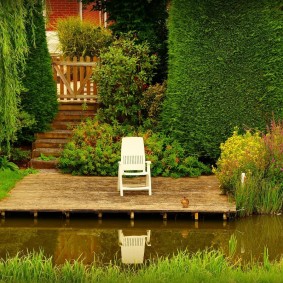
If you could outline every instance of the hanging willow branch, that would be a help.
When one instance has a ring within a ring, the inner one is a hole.
[[[1,0],[0,5],[0,150],[4,144],[9,149],[10,142],[14,140],[17,129],[17,118],[19,113],[20,93],[22,89],[21,80],[25,64],[25,59],[28,52],[28,47],[26,38],[25,21],[26,17],[32,16],[31,11],[35,0],[19,0],[15,1],[5,0]],[[28,15],[27,12],[27,8],[24,7],[28,7]]]

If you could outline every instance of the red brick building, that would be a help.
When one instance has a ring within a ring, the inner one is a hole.
[[[78,16],[83,20],[87,20],[92,22],[99,26],[106,27],[106,14],[99,11],[91,11],[92,6],[93,4],[86,5],[82,5],[82,3],[77,0],[46,0],[46,5],[45,14],[47,19],[46,32],[48,46],[49,52],[53,55],[59,54],[61,53],[59,45],[59,42],[56,30],[56,24],[58,19],[66,18],[72,16]]]
[[[51,31],[56,29],[56,23],[58,19],[65,18],[71,16],[79,16],[83,20],[89,20],[100,26],[106,26],[106,15],[99,11],[91,11],[92,4],[87,5],[82,5],[82,3],[77,0],[46,0],[46,7],[47,25],[46,30]]]

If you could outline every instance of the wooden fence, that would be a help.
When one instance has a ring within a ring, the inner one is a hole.
[[[52,65],[54,78],[57,83],[57,90],[58,100],[61,102],[67,102],[71,101],[78,102],[84,101],[89,102],[97,102],[97,88],[91,77],[93,72],[93,68],[98,64],[98,57],[89,58],[91,57],[79,57],[79,61],[77,57],[70,58],[68,57],[65,58],[61,57],[52,57]]]

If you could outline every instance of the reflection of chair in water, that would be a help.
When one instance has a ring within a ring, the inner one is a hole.
[[[122,263],[130,264],[131,263],[136,263],[134,264],[143,263],[144,258],[145,246],[145,244],[150,247],[150,237],[151,231],[147,229],[147,235],[141,235],[135,236],[137,235],[126,236],[124,235],[122,230],[118,230],[119,244],[121,247],[121,251]]]

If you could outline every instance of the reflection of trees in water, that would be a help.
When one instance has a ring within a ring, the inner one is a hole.
[[[218,249],[223,244],[214,240],[220,235],[227,238],[227,232],[222,230],[204,229],[196,230],[198,229],[190,230],[183,229],[173,230],[165,230],[153,231],[151,240],[152,246],[145,250],[145,258],[155,258],[160,256],[165,257],[169,255],[171,256],[177,253],[177,251],[182,251],[186,250],[193,253],[199,250],[204,250],[211,247]]]
[[[228,244],[230,237],[234,232],[238,241],[237,252],[245,260],[250,260],[252,255],[262,260],[263,248],[268,246],[270,258],[273,259],[283,253],[283,216],[254,216],[227,223],[224,227],[222,222],[200,222],[198,226],[188,223],[184,224],[180,223],[176,226],[168,222],[168,226],[153,226],[151,230],[151,246],[146,246],[144,259],[147,259],[176,254],[178,250],[187,250],[190,252],[195,252],[210,247],[223,250],[228,255]],[[54,257],[54,262],[59,264],[67,260],[77,259],[81,256],[85,263],[90,263],[97,259],[105,263],[121,258],[121,252],[118,242],[118,230],[117,223],[113,229],[109,223],[107,228],[51,228],[53,229],[16,227],[10,228],[8,227],[0,228],[0,257],[5,257],[7,250],[11,256],[15,255],[18,251],[35,250],[43,248],[46,255]],[[146,234],[147,229],[150,229],[150,225],[139,225],[139,228],[133,227],[129,229],[122,229],[125,235],[137,235]]]
[[[99,236],[97,240],[99,246],[99,250],[97,250],[97,254],[98,260],[100,260],[107,263],[114,260],[118,258],[119,260],[120,256],[120,248],[118,244],[118,231],[115,229],[107,229],[103,230],[99,230]]]
[[[59,232],[57,240],[57,245],[56,249],[54,253],[54,260],[56,264],[60,264],[64,263],[66,259],[71,260],[80,258],[83,262],[87,264],[91,263],[96,260],[106,262],[113,260],[114,256],[119,250],[117,234],[117,230],[85,229],[71,230],[67,229]]]
[[[238,252],[242,254],[242,257],[246,260],[250,259],[251,255],[256,258],[262,261],[264,247],[268,248],[270,259],[275,259],[279,257],[279,255],[283,253],[283,215],[279,216],[257,216],[249,217],[236,221],[236,227],[235,234],[238,240]]]
[[[20,229],[14,228],[5,228],[0,230],[0,257],[5,259],[7,252],[11,256],[15,255],[19,252],[25,253],[28,251],[38,251],[43,248],[45,253],[48,257],[49,256],[53,255],[56,243],[57,234],[58,234],[57,230],[47,231],[43,230],[39,230],[35,228],[27,228],[29,229],[21,228]]]

